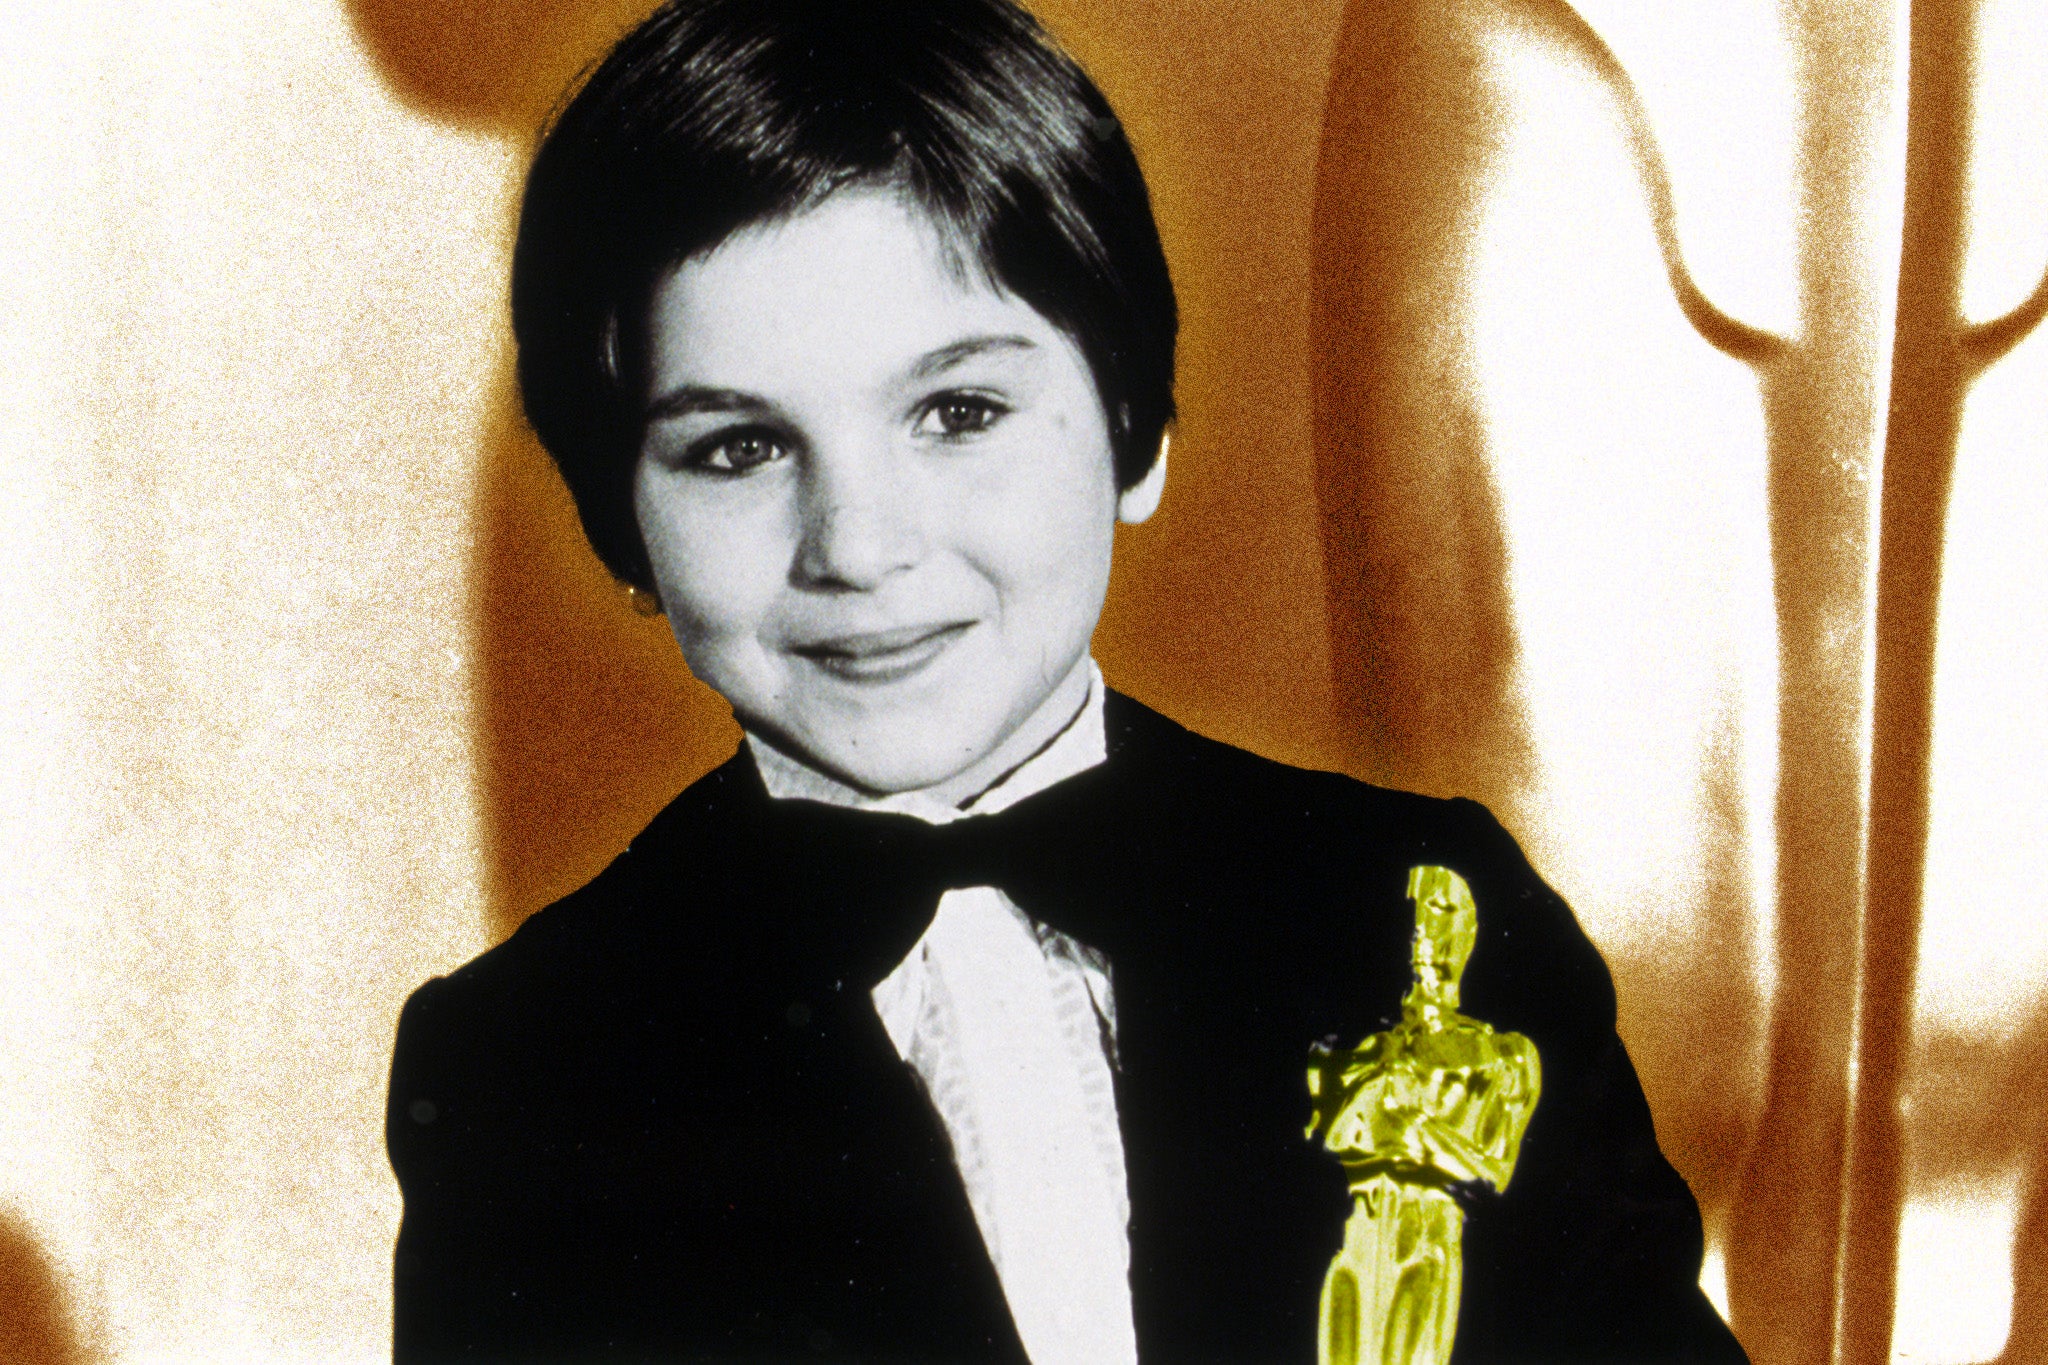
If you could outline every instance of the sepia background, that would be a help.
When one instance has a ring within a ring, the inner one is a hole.
[[[1706,1282],[1761,1365],[2048,1360],[2048,789],[2048,288],[2048,4],[2007,0],[1044,0],[1034,7],[1106,87],[1148,171],[1185,311],[1180,420],[1162,514],[1125,534],[1097,651],[1112,682],[1196,729],[1281,758],[1488,802],[1518,834],[1606,952],[1663,1144],[1699,1195],[1711,1233]],[[647,0],[13,0],[0,33],[0,873],[0,1361],[370,1360],[387,1351],[396,1191],[382,1153],[383,1076],[399,1003],[595,872],[681,785],[731,752],[732,720],[598,567],[513,395],[503,285],[520,174],[545,111]]]

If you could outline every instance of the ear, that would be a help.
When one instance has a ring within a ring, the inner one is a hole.
[[[1150,469],[1142,479],[1119,495],[1117,507],[1117,518],[1121,523],[1133,525],[1143,523],[1155,512],[1160,502],[1166,477],[1171,433],[1162,433],[1158,455]]]

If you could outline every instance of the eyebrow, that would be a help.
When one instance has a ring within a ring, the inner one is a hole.
[[[670,391],[650,403],[646,415],[649,422],[694,414],[715,413],[742,413],[758,415],[770,412],[771,405],[760,397],[736,390],[690,385],[684,385]]]
[[[970,337],[926,353],[911,366],[908,375],[911,379],[926,379],[978,356],[994,352],[1035,350],[1037,344],[1024,336],[1011,334]]]
[[[773,405],[763,398],[740,390],[683,384],[650,402],[645,415],[649,422],[702,414],[732,414],[765,415],[773,411]],[[908,370],[907,377],[912,380],[928,379],[979,356],[992,353],[1036,350],[1038,344],[1020,334],[975,336],[942,346],[919,357]]]

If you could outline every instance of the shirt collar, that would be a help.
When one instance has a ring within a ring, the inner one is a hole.
[[[1107,749],[1104,716],[1105,683],[1098,666],[1089,659],[1089,692],[1079,713],[1054,739],[987,789],[956,807],[916,791],[880,796],[870,795],[840,782],[789,756],[749,730],[745,737],[770,798],[781,800],[809,800],[840,807],[911,816],[935,825],[969,817],[994,814],[1105,761]]]

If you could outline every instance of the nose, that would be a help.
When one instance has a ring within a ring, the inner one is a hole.
[[[914,491],[902,477],[890,452],[824,455],[812,461],[804,480],[801,534],[793,572],[797,585],[823,591],[873,591],[892,576],[914,566],[924,554],[924,538],[917,513]]]

